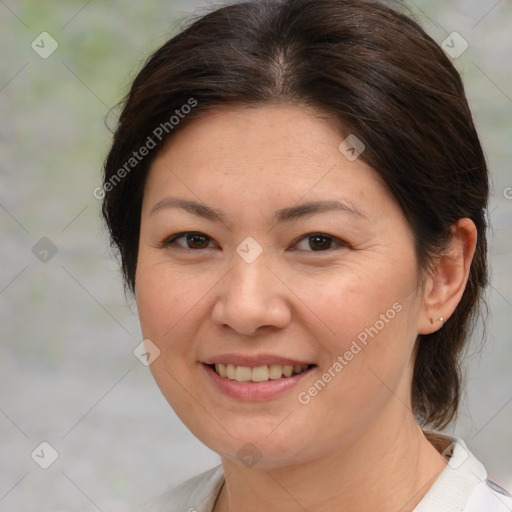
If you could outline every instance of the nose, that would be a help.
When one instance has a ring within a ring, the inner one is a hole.
[[[291,311],[288,299],[291,292],[279,278],[276,272],[270,269],[262,257],[250,264],[239,258],[232,269],[219,284],[217,299],[212,312],[212,321],[215,326],[223,329],[230,328],[240,334],[250,336],[255,334],[259,330],[286,327],[291,320]]]

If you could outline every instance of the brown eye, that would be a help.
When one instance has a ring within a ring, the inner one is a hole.
[[[332,242],[332,238],[324,236],[314,235],[316,236],[309,237],[310,242],[310,246],[314,251],[321,250],[329,249],[331,246]]]
[[[183,248],[188,249],[207,249],[211,240],[208,236],[202,233],[197,232],[187,232],[178,234],[168,239],[165,245],[176,245]],[[185,244],[181,243],[177,243],[177,241],[182,239],[185,240]]]
[[[333,244],[338,246],[343,247],[347,245],[341,240],[335,237],[326,234],[318,233],[313,233],[315,234],[310,234],[302,238],[297,244],[298,249],[309,252],[319,252],[326,251],[332,248]]]

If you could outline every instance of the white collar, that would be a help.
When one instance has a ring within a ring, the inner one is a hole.
[[[487,471],[480,461],[470,452],[463,440],[459,438],[442,434],[426,431],[425,435],[448,460],[447,465],[424,497],[414,510],[414,512],[512,512],[512,499],[505,490],[487,479]]]

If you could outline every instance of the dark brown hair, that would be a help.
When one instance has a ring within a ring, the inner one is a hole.
[[[228,105],[257,106],[279,101],[308,106],[337,118],[341,137],[353,132],[367,146],[361,157],[381,176],[400,205],[413,231],[419,270],[427,273],[450,237],[450,226],[460,218],[469,217],[477,227],[478,241],[465,292],[454,314],[438,332],[419,336],[412,389],[413,408],[419,422],[443,428],[453,419],[459,404],[461,382],[459,360],[475,321],[482,290],[487,284],[486,212],[488,195],[488,177],[486,163],[458,71],[437,44],[411,18],[374,0],[250,0],[221,7],[198,19],[156,51],[143,66],[125,99],[112,146],[105,163],[103,214],[114,246],[119,251],[126,286],[134,292],[143,187],[148,170],[161,145],[179,129],[214,108]],[[152,146],[142,159],[140,148]]]

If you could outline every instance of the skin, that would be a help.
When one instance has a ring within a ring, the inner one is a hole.
[[[375,511],[411,511],[447,464],[416,424],[409,404],[416,337],[442,328],[439,317],[449,318],[462,296],[476,242],[476,229],[471,221],[463,218],[453,226],[453,241],[447,253],[440,256],[432,274],[420,284],[411,231],[399,206],[375,172],[360,157],[351,163],[337,147],[344,138],[332,123],[308,108],[284,104],[251,108],[235,107],[219,109],[188,125],[172,137],[153,162],[144,191],[136,284],[136,298],[144,337],[151,340],[162,351],[150,368],[164,396],[190,431],[207,446],[221,455],[226,480],[215,506],[215,511]],[[318,366],[293,389],[266,401],[246,402],[224,396],[206,377],[201,361],[225,353],[253,355],[268,353],[314,363]],[[351,345],[354,339],[397,302],[402,308],[306,406],[298,401],[297,394],[308,389]],[[274,224],[274,211],[308,201],[328,199],[347,202],[365,214],[359,215],[346,211],[328,211]],[[224,221],[205,219],[175,206],[151,211],[156,204],[170,196],[200,202],[223,212]],[[246,263],[235,250],[248,235],[254,238],[264,250],[254,262]],[[236,453],[248,443],[256,445],[262,456],[255,466],[246,468]],[[187,241],[186,236],[165,245],[172,235],[186,231],[201,232],[207,237]],[[322,233],[332,237],[319,240],[307,235]]]

